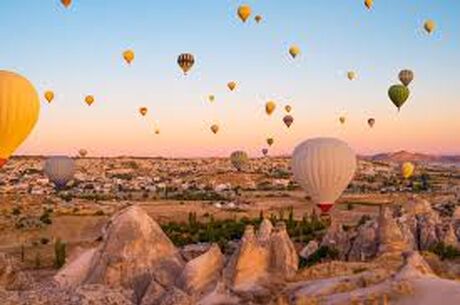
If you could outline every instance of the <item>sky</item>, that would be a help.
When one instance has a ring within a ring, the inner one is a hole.
[[[368,11],[361,0],[267,0],[263,1],[197,0],[129,0],[74,0],[71,8],[65,9],[58,0],[1,0],[0,5],[0,69],[18,72],[33,82],[41,98],[41,111],[38,124],[16,154],[74,154],[83,147],[93,156],[115,156],[122,155],[174,157],[227,156],[232,150],[243,149],[256,156],[265,145],[266,138],[274,137],[271,154],[290,154],[296,145],[309,138],[321,136],[338,137],[348,142],[357,153],[366,154],[401,150],[442,154],[460,154],[460,75],[460,2],[456,0],[375,0],[373,9]],[[387,96],[388,87],[398,82],[398,71],[408,68],[414,71],[415,79],[410,86],[411,96],[399,113]],[[237,7],[243,3],[252,6],[253,15],[262,14],[263,20],[259,25],[252,19],[243,24],[236,16]],[[177,56],[185,51],[194,54],[196,62],[189,75],[184,76],[177,65]],[[282,122],[285,104],[291,104],[294,123],[288,130]],[[428,19],[434,19],[438,27],[431,36],[423,32],[423,22]],[[136,58],[130,67],[123,61],[122,54],[126,49],[135,50]],[[269,100],[276,100],[277,108],[270,118],[264,113],[264,103]],[[289,56],[288,49],[295,43],[303,52],[294,60]],[[56,96],[50,105],[44,100],[43,92],[52,89]],[[95,103],[89,108],[83,101],[88,94],[95,96]],[[345,73],[356,70],[357,79],[349,82]],[[208,128],[216,122],[221,130],[216,136]],[[225,85],[234,80],[239,84],[233,93]],[[142,106],[148,107],[149,113],[143,118],[137,111]],[[377,119],[371,130],[366,123],[369,117]],[[337,118],[345,115],[348,121],[342,126]],[[205,99],[210,93],[216,96],[212,104]],[[160,135],[154,134],[155,128],[160,128]]]

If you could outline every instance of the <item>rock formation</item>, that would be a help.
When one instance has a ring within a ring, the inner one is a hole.
[[[87,252],[62,269],[55,277],[56,281],[67,286],[78,286],[84,284],[102,284],[108,287],[121,287],[133,290],[138,300],[140,300],[150,285],[155,282],[165,287],[171,286],[176,280],[184,267],[184,263],[178,251],[161,229],[159,225],[155,222],[141,209],[137,207],[130,207],[115,215],[104,230],[103,241],[95,250]]]

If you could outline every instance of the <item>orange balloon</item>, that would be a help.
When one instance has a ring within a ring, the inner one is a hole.
[[[88,106],[91,106],[94,102],[95,100],[93,96],[91,95],[89,95],[85,97],[85,101]]]
[[[44,95],[45,99],[49,102],[47,103],[51,103],[51,102],[54,98],[54,92],[52,91],[46,91]]]
[[[232,91],[235,89],[237,84],[235,83],[237,82],[232,81],[227,84],[228,88]]]
[[[72,4],[72,0],[61,0],[62,5],[65,5],[63,6],[67,8]]]
[[[125,50],[127,51],[123,52],[123,57],[125,61],[129,64],[131,64],[135,57],[134,51],[130,50]]]
[[[145,116],[147,114],[148,110],[146,107],[141,107],[139,110],[140,114],[143,116]]]

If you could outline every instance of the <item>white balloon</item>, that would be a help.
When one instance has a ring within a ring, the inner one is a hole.
[[[74,160],[68,157],[64,156],[55,156],[47,159],[45,163],[44,170],[45,175],[47,176],[49,180],[55,184],[58,189],[65,187],[68,182],[74,177],[75,169],[75,165]]]
[[[354,151],[343,141],[333,138],[315,138],[304,141],[296,147],[293,153],[292,160],[292,166],[294,178],[324,213],[327,213],[349,184],[353,177],[357,166],[357,160]]]

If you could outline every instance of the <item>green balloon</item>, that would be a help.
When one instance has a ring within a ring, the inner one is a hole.
[[[410,93],[410,91],[406,86],[397,84],[399,85],[394,85],[389,88],[388,93],[389,97],[393,103],[398,109],[399,110],[409,97]]]

